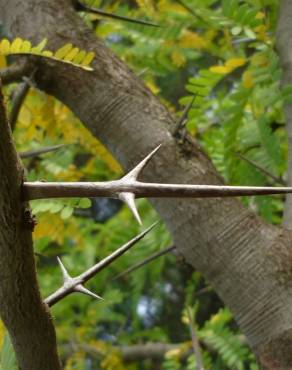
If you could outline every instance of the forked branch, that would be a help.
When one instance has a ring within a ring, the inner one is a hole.
[[[91,198],[96,197],[107,197],[118,198],[124,201],[130,208],[138,222],[141,223],[139,215],[134,202],[134,198],[151,198],[155,197],[168,198],[202,198],[246,196],[292,193],[292,187],[270,187],[236,186],[200,185],[169,184],[153,183],[145,183],[137,180],[142,171],[160,147],[159,145],[143,160],[132,170],[129,173],[119,180],[104,182],[24,182],[22,194],[24,200],[28,200],[52,198],[85,197]]]
[[[72,278],[69,274],[59,258],[58,259],[59,264],[63,275],[63,286],[54,293],[44,300],[48,306],[52,306],[61,300],[68,295],[72,293],[77,292],[82,293],[88,295],[97,299],[103,299],[85,288],[83,284],[89,280],[102,270],[108,266],[132,247],[139,241],[156,226],[157,222],[122,246],[110,255],[102,260],[92,267],[87,270],[79,276]]]

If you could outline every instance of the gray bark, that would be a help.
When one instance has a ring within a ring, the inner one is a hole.
[[[222,184],[222,180],[216,172],[211,162],[196,143],[188,137],[182,145],[169,132],[176,126],[171,116],[153,95],[148,91],[137,77],[84,25],[67,0],[0,0],[3,21],[13,34],[38,42],[46,36],[49,40],[49,48],[54,49],[72,41],[81,48],[94,51],[96,55],[93,65],[95,71],[90,73],[68,66],[52,63],[41,63],[36,77],[39,87],[52,94],[69,106],[92,133],[103,142],[127,170],[145,156],[157,145],[162,143],[163,147],[144,172],[142,177],[143,181],[197,184]],[[232,198],[221,199],[169,200],[152,200],[153,204],[173,235],[175,244],[187,261],[202,273],[233,312],[250,345],[256,354],[263,369],[292,369],[292,353],[289,349],[292,343],[292,296],[291,287],[292,253],[291,249],[292,233],[284,229],[267,224]]]
[[[7,120],[3,103],[3,97],[0,90],[0,216],[0,314],[9,332],[16,354],[19,366],[24,370],[56,370],[60,369],[56,346],[56,341],[54,327],[47,309],[40,296],[36,276],[31,234],[31,226],[27,217],[30,213],[24,207],[28,206],[21,201],[20,194],[23,177],[23,170],[14,148],[10,128]],[[45,337],[45,343],[41,340]]]
[[[288,0],[282,0],[281,3],[280,10],[277,33],[277,45],[283,70],[283,74],[282,78],[283,82],[283,86],[292,84],[292,3]],[[288,139],[288,159],[287,182],[288,187],[292,182],[292,104],[285,104],[286,128]],[[285,227],[292,229],[292,194],[287,194],[284,211],[284,218],[283,223]]]

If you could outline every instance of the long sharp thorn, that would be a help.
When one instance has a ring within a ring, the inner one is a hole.
[[[71,278],[65,267],[62,262],[60,258],[58,256],[57,259],[59,265],[62,272],[63,278],[65,282],[66,280],[71,279]]]
[[[128,17],[115,14],[107,12],[98,8],[93,7],[85,4],[80,1],[78,1],[79,5],[81,9],[79,10],[82,10],[97,14],[101,16],[124,21],[143,25],[148,26],[157,27],[161,27],[161,26],[155,23],[138,19]]]
[[[66,269],[59,258],[58,259],[64,278],[64,282],[63,286],[43,301],[51,307],[52,306],[74,291],[86,294],[97,299],[103,299],[85,288],[82,284],[84,283],[93,277],[100,271],[112,263],[117,258],[122,255],[140,240],[157,225],[158,221],[148,228],[124,245],[110,255],[77,277],[75,278],[71,278],[68,273]]]
[[[60,145],[51,146],[38,149],[25,152],[19,153],[20,158],[24,159],[25,158],[30,158],[34,157],[51,152],[56,151],[64,147],[65,146],[64,144],[60,144]]]
[[[137,179],[141,172],[152,158],[160,148],[163,145],[161,144],[160,144],[149,154],[137,165],[127,174],[123,177],[123,179],[128,180],[137,180]]]
[[[280,177],[278,177],[257,163],[245,156],[240,153],[235,153],[239,158],[245,161],[268,177],[272,178],[274,181],[284,186],[286,186],[286,184],[284,180]]]
[[[195,96],[193,96],[192,100],[186,105],[184,109],[181,117],[179,118],[178,123],[180,125],[182,125],[185,121],[186,120],[190,110],[191,109],[196,98],[196,94]]]
[[[187,118],[190,110],[191,109],[196,98],[196,94],[192,99],[185,107],[183,111],[182,115],[178,120],[173,133],[174,136],[184,127],[187,122]]]
[[[138,221],[139,224],[142,225],[142,222],[137,209],[135,202],[135,197],[134,193],[124,192],[126,193],[120,193],[119,195],[119,199],[126,203],[129,208],[137,221]]]
[[[158,223],[159,222],[156,222],[148,228],[138,235],[122,246],[114,252],[83,273],[78,277],[82,282],[86,282],[87,281],[94,276],[99,272],[108,266],[127,251],[139,241],[155,227]]]
[[[92,292],[84,287],[83,285],[79,284],[76,287],[75,285],[74,291],[77,292],[84,294],[99,300],[103,300],[103,298]]]
[[[163,249],[153,254],[146,258],[142,261],[130,267],[126,270],[115,276],[112,280],[116,280],[130,273],[131,273],[144,266],[158,258],[172,251],[177,247],[173,246],[170,246],[170,247]]]

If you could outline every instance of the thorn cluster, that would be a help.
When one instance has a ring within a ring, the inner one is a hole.
[[[57,257],[58,262],[63,276],[63,284],[58,290],[48,297],[44,301],[48,306],[52,306],[61,300],[68,295],[75,292],[85,294],[96,299],[102,299],[101,297],[84,287],[84,284],[102,270],[113,262],[119,257],[132,247],[154,228],[158,224],[155,223],[138,235],[122,246],[110,255],[105,258],[87,270],[83,273],[76,277],[71,277],[59,257]]]
[[[162,144],[160,144],[137,165],[127,174],[123,177],[120,181],[127,183],[133,183],[137,182],[138,178],[138,177],[148,163],[160,148]],[[119,199],[125,202],[131,211],[133,215],[140,225],[142,225],[142,222],[135,203],[135,193],[131,192],[122,192],[118,194]]]
[[[135,167],[127,174],[118,180],[103,182],[23,182],[22,195],[23,200],[27,201],[35,199],[63,198],[74,197],[85,197],[89,198],[98,197],[107,197],[118,198],[125,202],[132,212],[137,221],[141,224],[141,219],[135,204],[135,199],[144,197],[175,198],[206,198],[223,197],[246,196],[281,194],[292,193],[292,187],[265,187],[243,186],[207,185],[169,184],[157,183],[145,183],[137,180],[139,175],[161,146],[159,145]]]

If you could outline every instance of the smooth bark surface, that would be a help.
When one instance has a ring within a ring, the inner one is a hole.
[[[128,170],[161,142],[163,147],[143,173],[142,180],[152,182],[200,184],[222,184],[222,180],[207,157],[193,140],[187,137],[183,144],[170,135],[176,124],[166,110],[141,82],[84,24],[71,5],[70,0],[0,0],[2,20],[15,36],[21,36],[37,43],[45,37],[49,38],[49,48],[54,49],[72,41],[79,47],[97,53],[93,64],[94,72],[86,72],[72,67],[54,63],[41,64],[36,76],[39,87],[52,94],[69,106],[95,136],[99,138]],[[292,234],[287,230],[267,224],[241,205],[238,201],[229,198],[217,199],[177,200],[153,200],[153,204],[173,235],[175,244],[184,256],[186,261],[202,272],[223,300],[232,310],[240,326],[256,354],[263,369],[292,369],[292,301],[291,282],[292,260]]]
[[[284,86],[292,84],[292,2],[289,0],[282,0],[281,2],[277,33],[277,38],[276,36],[278,50],[280,54],[280,58],[283,69],[283,74],[282,78]],[[286,125],[286,129],[288,137],[288,160],[287,183],[288,187],[292,182],[292,103],[286,103],[285,107]],[[286,195],[286,200],[284,212],[284,219],[283,223],[285,227],[292,229],[292,195]]]
[[[23,177],[23,170],[14,148],[10,128],[6,118],[2,94],[0,90],[0,214],[0,314],[9,332],[16,354],[19,366],[24,370],[56,370],[60,369],[56,348],[55,330],[46,306],[42,301],[38,289],[32,244],[30,218],[29,210],[24,207],[28,206],[21,201],[20,193]]]

